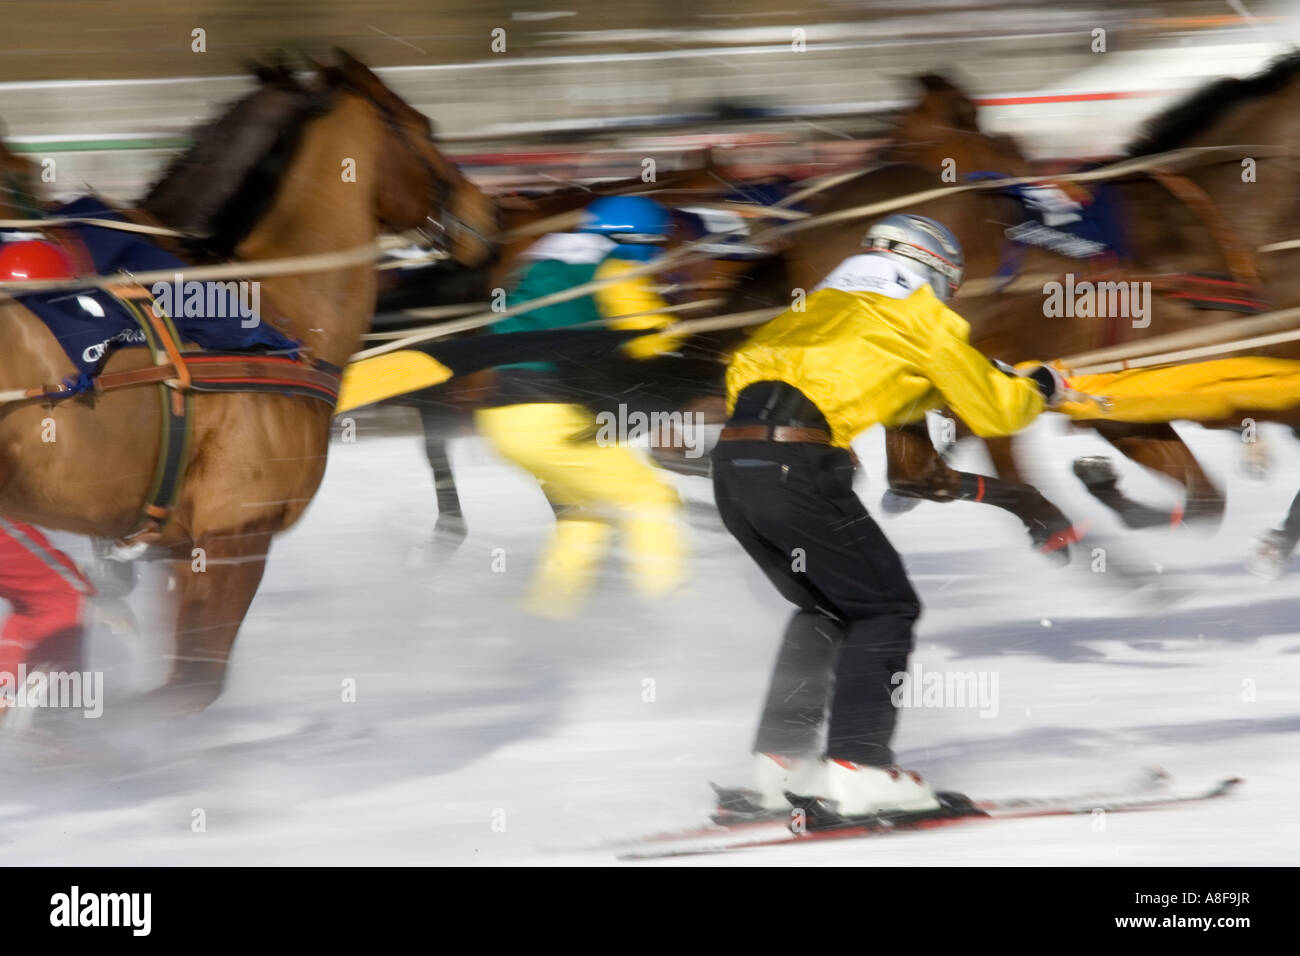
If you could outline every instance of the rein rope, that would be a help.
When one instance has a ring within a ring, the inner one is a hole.
[[[817,227],[865,218],[965,192],[994,192],[1010,186],[1043,182],[1047,176],[1008,177],[949,185],[816,216],[786,207],[858,178],[879,166],[830,176],[764,208],[738,202],[724,205],[745,210],[752,216],[786,220],[753,236],[754,242],[771,242]],[[517,313],[576,299],[613,284],[658,273],[684,262],[708,257],[700,248],[727,236],[719,232],[690,241],[617,277],[592,281],[497,312],[484,312],[413,330],[403,337],[354,354],[354,361],[389,353],[451,334],[490,324]],[[326,271],[376,261],[392,249],[408,246],[412,240],[405,236],[389,236],[344,250],[291,257],[193,267],[184,271],[187,277],[197,279],[265,277]],[[1124,160],[1093,170],[1050,177],[1052,182],[1087,183],[1121,179],[1143,174],[1217,163],[1247,155],[1253,157],[1296,156],[1294,149],[1250,144],[1192,147]],[[0,294],[50,291],[119,285],[125,276],[86,276],[73,280],[33,280],[0,282]],[[19,229],[79,222],[110,229],[186,239],[186,234],[168,228],[102,220],[50,219],[46,220],[0,220],[0,229]],[[760,323],[781,312],[768,309],[698,320],[713,323],[710,328],[727,328]],[[175,270],[139,273],[128,278],[142,284],[173,279]],[[1273,253],[1300,247],[1300,239],[1260,246],[1256,253]],[[962,290],[968,295],[988,294],[973,281]],[[678,323],[675,329],[701,328],[691,323]],[[513,230],[507,238],[522,238],[525,230]],[[990,291],[1007,291],[1005,282]]]

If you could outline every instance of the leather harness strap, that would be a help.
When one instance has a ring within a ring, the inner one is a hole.
[[[180,374],[159,383],[158,392],[161,403],[161,432],[158,456],[153,480],[135,527],[119,540],[119,548],[143,548],[158,540],[179,496],[188,461],[191,404],[188,374]],[[142,288],[123,285],[109,290],[130,312],[143,332],[156,368],[167,366],[185,368],[179,353],[178,335],[170,318],[154,310],[152,297]]]
[[[196,392],[242,391],[257,392],[280,392],[301,394],[332,404],[337,400],[341,379],[340,373],[329,366],[308,364],[286,356],[230,355],[202,352],[184,351],[179,353],[189,378],[188,390]],[[178,371],[173,363],[163,365],[105,374],[96,379],[96,391],[101,392],[151,384],[166,384],[177,379]]]
[[[149,291],[136,284],[109,287],[107,291],[131,306],[140,324],[145,327],[146,334],[152,329],[156,343],[155,356],[157,365],[171,364],[175,370],[176,376],[175,386],[183,391],[189,388],[190,376],[180,352],[179,335],[169,317],[161,314],[155,309],[153,296]]]
[[[1198,185],[1185,175],[1164,167],[1157,166],[1148,171],[1151,177],[1163,186],[1176,198],[1183,202],[1202,222],[1221,249],[1226,263],[1234,279],[1248,286],[1257,287],[1261,284],[1259,269],[1252,251],[1243,241],[1210,196]]]

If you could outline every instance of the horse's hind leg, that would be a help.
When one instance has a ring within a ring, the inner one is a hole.
[[[447,417],[429,404],[420,404],[419,409],[424,436],[425,452],[433,478],[438,512],[434,527],[434,539],[448,553],[455,552],[468,534],[458,490],[447,447]]]
[[[231,648],[262,579],[272,535],[264,531],[245,531],[203,537],[196,541],[190,559],[182,557],[172,562],[177,588],[176,647],[170,675],[165,685],[146,694],[140,703],[149,713],[162,716],[180,716],[202,710],[215,700],[223,688]]]
[[[1069,555],[1068,545],[1078,537],[1069,519],[1036,489],[1029,485],[953,470],[935,450],[923,422],[885,431],[890,491],[896,495],[942,502],[964,500],[986,503],[1007,511],[1019,518],[1028,531],[1034,547],[1047,554],[1068,561]]]
[[[1216,525],[1222,520],[1226,503],[1223,494],[1209,478],[1173,428],[1168,423],[1136,424],[1117,422],[1093,422],[1089,425],[1126,457],[1181,484],[1185,490],[1185,501],[1171,510],[1163,510],[1145,505],[1128,498],[1118,487],[1119,478],[1108,458],[1092,456],[1080,458],[1074,464],[1074,471],[1092,495],[1116,512],[1127,527],[1138,528],[1175,526],[1181,523]]]

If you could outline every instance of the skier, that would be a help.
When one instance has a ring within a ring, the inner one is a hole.
[[[959,242],[947,226],[926,217],[901,213],[881,219],[865,235],[862,252],[843,261],[806,299],[804,311],[789,310],[766,324],[734,354],[727,372],[728,422],[713,453],[715,498],[725,525],[785,598],[797,607],[783,638],[754,745],[756,794],[749,797],[751,813],[788,809],[785,792],[820,798],[846,818],[887,810],[922,811],[939,807],[933,791],[917,774],[898,769],[890,744],[897,715],[890,695],[907,666],[920,605],[899,556],[853,492],[852,438],[876,424],[892,426],[921,419],[926,410],[946,404],[981,437],[1013,433],[1063,397],[1065,382],[1055,369],[1041,364],[1018,371],[985,358],[968,344],[969,324],[945,305],[963,281],[964,261]],[[824,751],[818,748],[823,722],[828,730]]]
[[[22,665],[31,671],[80,669],[86,599],[94,594],[94,588],[68,556],[54,547],[40,531],[30,525],[0,517],[0,597],[12,604],[12,611],[0,633],[0,680],[20,693],[27,691],[19,682]],[[0,723],[10,702],[0,697]]]
[[[535,475],[557,515],[556,527],[526,604],[533,612],[552,617],[570,616],[581,602],[617,524],[624,533],[635,584],[646,596],[661,597],[681,581],[684,552],[678,525],[678,497],[671,484],[627,447],[597,440],[598,424],[594,413],[582,404],[560,363],[532,362],[499,367],[491,400],[475,416],[476,426],[502,456]],[[506,303],[512,306],[591,281],[616,278],[655,256],[668,238],[669,217],[664,207],[645,197],[617,196],[598,199],[586,209],[578,232],[546,235],[524,253],[525,265]],[[656,329],[671,324],[668,316],[654,313],[666,306],[650,277],[633,277],[599,289],[587,296],[508,317],[490,327],[494,333],[555,329],[626,316],[608,323],[616,329]],[[631,357],[646,359],[672,349],[677,339],[650,332],[622,346]]]

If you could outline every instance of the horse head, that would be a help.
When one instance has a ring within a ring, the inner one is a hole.
[[[980,127],[976,101],[954,82],[938,74],[930,73],[914,78],[924,92],[919,102],[899,115],[891,146],[886,149],[884,159],[941,168],[948,162],[955,162],[958,175],[976,171],[993,171],[1017,176],[1031,174],[1029,163],[1013,139],[1008,136],[988,133]]]
[[[387,229],[397,232],[415,229],[425,236],[430,245],[445,250],[453,260],[470,267],[482,264],[492,256],[499,215],[494,201],[472,184],[435,145],[431,121],[392,91],[372,71],[345,51],[337,50],[338,65],[323,68],[319,75],[327,88],[359,96],[377,110],[392,141],[382,154],[383,168],[380,175],[379,219]]]

